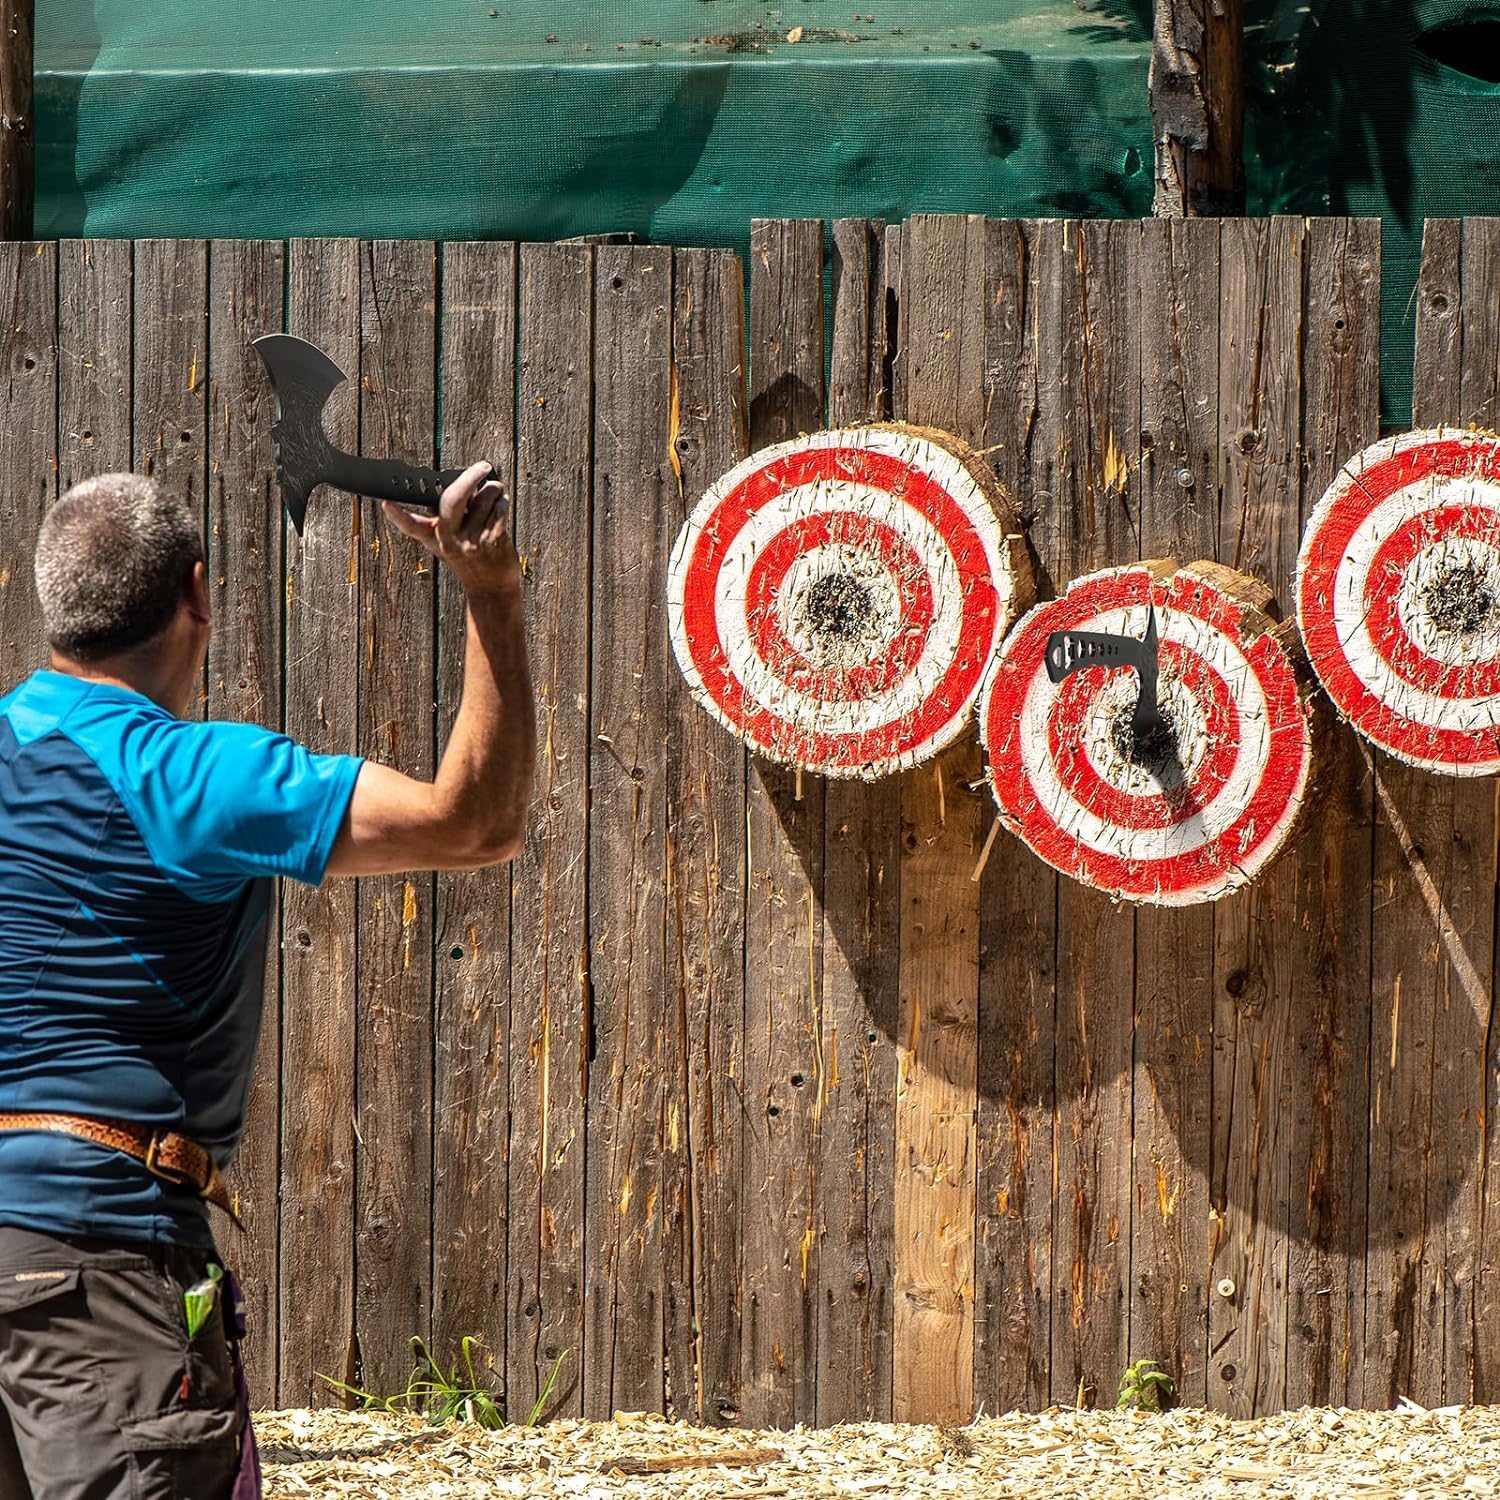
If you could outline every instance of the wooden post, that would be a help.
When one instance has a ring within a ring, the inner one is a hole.
[[[0,238],[7,240],[27,239],[32,235],[34,159],[33,100],[33,32],[34,0],[0,0]]]
[[[1243,42],[1243,0],[1156,0],[1153,48],[1149,79],[1150,104],[1154,123],[1156,188],[1153,212],[1159,217],[1180,218],[1243,215],[1245,208],[1245,180],[1242,148],[1244,109]]]

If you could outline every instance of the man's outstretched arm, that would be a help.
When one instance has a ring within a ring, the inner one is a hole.
[[[519,561],[507,529],[503,486],[483,481],[489,465],[476,463],[443,492],[437,516],[417,515],[387,503],[384,512],[394,528],[417,540],[450,569],[464,589],[467,602],[467,639],[461,704],[434,778],[430,783],[368,761],[363,766],[326,871],[331,875],[368,875],[430,869],[472,869],[508,860],[520,850],[535,756],[535,717],[523,625]]]

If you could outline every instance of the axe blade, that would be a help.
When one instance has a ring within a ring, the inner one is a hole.
[[[323,351],[303,339],[280,333],[261,336],[251,343],[264,364],[272,384],[274,402],[273,445],[274,462],[285,509],[298,535],[302,533],[308,501],[313,490],[326,479],[334,450],[323,429],[323,412],[330,395],[347,377]]]

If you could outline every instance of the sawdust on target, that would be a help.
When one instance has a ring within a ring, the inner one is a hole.
[[[1026,1497],[1030,1500],[1109,1500],[1119,1497],[1359,1497],[1363,1500],[1435,1500],[1440,1497],[1500,1496],[1500,1407],[1429,1410],[1408,1406],[1393,1412],[1308,1409],[1248,1422],[1196,1410],[1152,1415],[1064,1410],[989,1418],[960,1428],[875,1424],[786,1432],[709,1430],[624,1412],[605,1424],[570,1421],[491,1432],[472,1426],[433,1429],[414,1418],[307,1410],[266,1413],[255,1419],[267,1468],[267,1500],[322,1496],[344,1500],[464,1500],[500,1497],[572,1497],[576,1500],[765,1497]],[[716,1453],[739,1458],[740,1465],[677,1468],[663,1474],[625,1476],[610,1471],[619,1459],[707,1458]]]

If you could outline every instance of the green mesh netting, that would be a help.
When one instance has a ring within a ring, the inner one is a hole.
[[[862,0],[784,0],[429,0],[37,0],[38,231],[39,235],[557,237],[624,230],[675,243],[743,245],[752,216],[904,216],[919,210],[1001,215],[1139,216],[1151,208],[1151,135],[1146,88],[1151,0]],[[1485,80],[1484,24],[1500,15],[1481,0],[1250,0],[1250,211],[1378,213],[1385,221],[1386,418],[1409,411],[1410,301],[1423,216],[1500,212],[1500,83]],[[1433,61],[1430,35],[1469,26],[1445,52],[1458,66]]]

